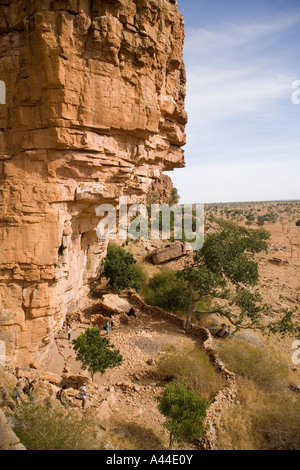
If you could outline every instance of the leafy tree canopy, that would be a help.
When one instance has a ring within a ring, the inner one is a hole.
[[[104,261],[104,274],[107,278],[110,284],[116,292],[128,288],[132,288],[139,290],[146,277],[143,271],[137,263],[134,257],[131,253],[125,251],[123,248],[113,244],[109,244],[106,257]]]
[[[207,429],[204,422],[206,417],[206,411],[209,403],[205,398],[201,398],[198,391],[188,389],[185,383],[181,384],[175,381],[168,384],[162,395],[156,398],[159,404],[158,407],[159,411],[167,418],[165,425],[170,434],[170,449],[175,441],[180,442],[183,440],[190,442],[194,439],[196,439],[203,435]]]
[[[107,338],[101,336],[99,328],[91,328],[80,334],[77,339],[73,340],[73,345],[76,352],[76,360],[81,361],[82,365],[82,369],[90,371],[93,379],[94,374],[98,372],[104,374],[107,369],[113,368],[122,364],[123,358]]]

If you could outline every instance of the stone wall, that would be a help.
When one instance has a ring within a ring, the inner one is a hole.
[[[224,388],[220,390],[214,398],[207,410],[206,422],[208,429],[206,435],[195,443],[199,449],[206,450],[216,450],[217,442],[216,426],[219,422],[221,417],[221,413],[224,407],[230,406],[234,404],[237,395],[236,378],[234,373],[229,371],[219,357],[210,332],[204,327],[192,324],[188,332],[188,334],[200,340],[203,348],[208,355],[212,364],[215,368],[224,378],[226,384]],[[185,321],[176,315],[158,307],[150,306],[144,302],[138,294],[133,293],[129,293],[130,302],[136,307],[151,316],[162,319],[180,328],[184,329]]]
[[[120,196],[128,196],[128,203],[143,202],[150,186],[164,171],[184,166],[183,151],[187,118],[184,107],[186,78],[182,57],[184,35],[182,18],[174,0],[0,0],[0,80],[6,84],[6,103],[0,105],[0,340],[5,342],[7,364],[25,366],[37,359],[45,365],[51,356],[54,335],[61,327],[67,313],[80,307],[81,301],[88,292],[90,282],[99,276],[107,242],[97,240],[96,229],[99,220],[96,216],[96,206],[105,203],[117,205]]]

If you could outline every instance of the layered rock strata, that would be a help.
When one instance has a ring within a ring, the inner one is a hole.
[[[99,221],[95,208],[104,203],[118,204],[119,196],[128,196],[130,202],[142,202],[154,179],[159,178],[164,170],[170,170],[184,165],[182,146],[185,142],[185,126],[187,119],[184,107],[185,89],[185,71],[182,59],[183,38],[183,20],[173,0],[1,0],[0,5],[0,80],[6,84],[5,104],[0,105],[0,340],[5,347],[6,364],[25,366],[37,359],[45,364],[51,355],[54,334],[60,329],[67,313],[80,307],[80,302],[88,292],[89,283],[100,275],[101,261],[105,252],[105,242],[98,240],[95,229]]]

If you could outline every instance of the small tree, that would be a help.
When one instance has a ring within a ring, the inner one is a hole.
[[[180,384],[175,381],[168,384],[162,395],[156,398],[159,404],[158,409],[167,419],[164,425],[170,434],[169,448],[172,448],[174,441],[180,442],[183,439],[189,442],[205,434],[207,427],[204,422],[206,415],[206,411],[209,403],[205,398],[201,398],[198,391],[188,390],[186,383]]]
[[[179,203],[180,197],[176,188],[173,188],[171,194],[170,201],[169,199],[168,205],[171,206],[175,205]]]
[[[268,250],[268,245],[267,240],[269,240],[271,236],[271,233],[267,230],[260,228],[261,229],[253,230],[249,230],[248,233],[246,241],[247,241],[247,249],[252,252],[252,254],[258,253],[263,251],[267,252]]]
[[[259,226],[263,226],[265,223],[265,217],[262,215],[261,215],[257,217],[257,225]]]
[[[116,347],[111,344],[107,338],[101,336],[99,328],[90,328],[78,336],[78,338],[72,341],[76,355],[76,360],[81,361],[83,370],[88,370],[91,374],[93,380],[95,373],[99,372],[103,375],[107,369],[110,369],[118,366],[122,364],[123,360],[122,356],[119,354],[119,350],[113,349]]]
[[[300,227],[300,220],[297,220],[296,222],[296,226],[299,227]]]

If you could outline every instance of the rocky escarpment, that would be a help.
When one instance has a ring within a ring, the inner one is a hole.
[[[5,346],[7,364],[27,365],[36,358],[46,363],[50,356],[55,333],[61,326],[67,313],[80,307],[80,301],[88,291],[89,282],[98,276],[106,243],[98,240],[95,229],[98,222],[95,209],[101,203],[117,204],[120,196],[128,196],[130,203],[143,201],[150,185],[163,171],[184,166],[182,146],[185,142],[186,113],[184,109],[185,87],[185,73],[182,59],[183,35],[183,20],[177,9],[176,0],[0,0],[0,79],[6,84],[6,104],[0,105],[0,339]]]
[[[173,183],[171,179],[168,175],[163,175],[158,179],[154,179],[149,189],[147,199],[149,204],[174,204],[179,200],[179,196],[175,187],[174,189]]]

